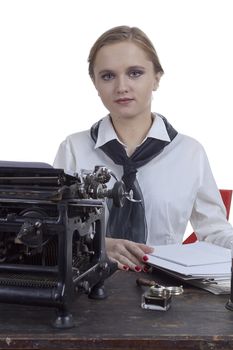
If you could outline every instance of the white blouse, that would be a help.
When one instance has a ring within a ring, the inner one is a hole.
[[[178,134],[173,140],[160,154],[145,165],[139,168],[136,176],[144,198],[146,219],[148,231],[147,244],[152,245],[182,242],[184,233],[189,220],[199,240],[205,240],[212,243],[230,248],[233,241],[233,227],[227,222],[225,208],[211,171],[206,154],[200,143],[188,136]],[[112,139],[118,139],[109,116],[105,116],[100,124],[98,138],[95,144],[90,135],[90,130],[69,135],[60,145],[54,163],[54,167],[63,169],[69,174],[80,173],[81,169],[93,170],[96,165],[103,165],[112,170],[119,180],[123,174],[123,167],[114,163],[99,147]],[[163,140],[170,141],[163,119],[157,114],[147,136]],[[112,179],[107,185],[111,188],[116,180]]]

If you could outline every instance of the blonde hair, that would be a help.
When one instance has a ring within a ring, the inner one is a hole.
[[[89,65],[89,74],[92,79],[94,79],[94,66],[96,57],[99,50],[104,46],[125,41],[130,41],[136,44],[143,49],[146,54],[153,64],[155,73],[159,73],[163,74],[164,72],[159,60],[157,53],[152,43],[145,33],[137,27],[121,26],[116,27],[112,28],[102,34],[96,41],[92,47],[90,51],[88,59]]]

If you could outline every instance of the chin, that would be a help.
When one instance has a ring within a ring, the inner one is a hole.
[[[115,110],[111,112],[110,113],[111,116],[119,118],[132,119],[137,117],[138,113],[134,112],[135,111],[130,111],[125,108],[126,109],[116,110]]]

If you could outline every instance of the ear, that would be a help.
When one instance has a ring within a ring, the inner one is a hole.
[[[154,84],[153,89],[153,91],[156,91],[159,86],[159,83],[162,76],[162,74],[163,73],[159,72],[155,74]]]

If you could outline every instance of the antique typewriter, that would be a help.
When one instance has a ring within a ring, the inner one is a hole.
[[[98,299],[105,298],[104,280],[116,270],[117,266],[107,258],[105,247],[105,206],[106,198],[111,198],[116,206],[122,206],[129,195],[125,192],[124,184],[120,181],[116,181],[112,189],[108,189],[106,184],[114,174],[104,167],[98,166],[92,171],[73,176],[65,174],[63,170],[53,168],[42,163],[9,163],[3,162],[0,166],[0,302],[22,304],[48,306],[54,307],[57,313],[52,326],[59,328],[68,328],[73,327],[72,304],[76,297],[82,293],[87,293],[89,297]]]

